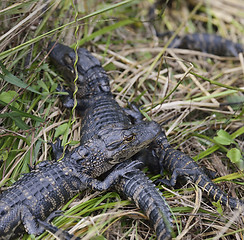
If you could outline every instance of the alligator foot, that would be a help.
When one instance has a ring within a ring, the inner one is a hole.
[[[165,185],[169,187],[172,187],[170,180],[166,179],[157,179],[155,182],[156,185],[160,183],[161,184]]]
[[[50,223],[50,221],[51,221],[56,217],[62,216],[63,215],[63,211],[61,210],[57,210],[53,212],[46,218],[46,222]]]
[[[82,183],[83,184],[90,188],[94,189],[92,190],[103,191],[107,190],[113,185],[114,185],[119,178],[122,177],[126,178],[127,177],[126,174],[134,172],[141,163],[136,161],[134,162],[132,162],[126,166],[121,165],[123,166],[123,167],[112,170],[112,172],[102,181],[92,178],[86,174],[83,174],[83,173],[79,176]]]
[[[134,124],[142,122],[144,117],[140,111],[136,104],[128,102],[128,107],[130,108],[124,108],[125,113],[131,118],[131,120],[133,123]]]
[[[55,144],[51,143],[47,143],[50,145],[51,145],[53,153],[53,155],[56,161],[58,160],[62,157],[64,150],[63,146],[62,145],[61,146],[62,142],[58,136],[56,143]],[[68,151],[66,148],[65,152],[65,156],[68,152]]]
[[[44,229],[48,231],[56,237],[57,239],[62,240],[82,240],[78,237],[76,237],[72,234],[69,234],[68,232],[58,228],[57,227],[50,224],[44,221],[38,220],[38,222]]]

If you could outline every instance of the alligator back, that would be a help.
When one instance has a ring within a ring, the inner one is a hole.
[[[46,161],[41,167],[26,174],[8,189],[0,195],[0,239],[11,239],[23,233],[24,227],[29,234],[39,235],[45,230],[38,224],[37,219],[44,220],[53,212],[70,199],[81,190],[83,186],[78,178],[72,173],[74,169],[68,165],[67,165],[62,162],[52,164]]]
[[[103,135],[104,130],[114,131],[112,129],[126,129],[130,128],[131,122],[129,118],[115,100],[112,95],[110,90],[109,79],[106,73],[102,67],[98,59],[93,56],[90,52],[83,48],[79,48],[76,55],[74,50],[64,45],[57,43],[55,47],[53,43],[48,47],[53,48],[50,54],[51,59],[55,62],[58,67],[62,69],[66,81],[72,86],[77,75],[77,85],[78,89],[77,93],[78,103],[78,108],[83,110],[82,114],[83,120],[81,130],[81,144],[85,142],[96,135],[101,136]],[[76,58],[78,60],[75,67]]]
[[[149,219],[155,230],[158,240],[164,240],[171,239],[172,226],[172,222],[171,213],[165,199],[159,192],[154,184],[146,177],[144,173],[139,170],[138,169],[135,173],[126,175],[129,177],[120,179],[119,183],[114,187],[119,191],[123,193],[126,197],[135,202],[138,208],[140,208],[146,215]]]
[[[77,98],[86,100],[88,98],[92,97],[97,94],[106,92],[106,93],[110,94],[110,88],[108,76],[102,67],[98,59],[97,59],[87,50],[83,48],[79,48],[76,53],[72,48],[59,43],[51,42],[49,45],[50,55],[49,55],[51,59],[55,64],[61,72],[67,82],[74,91],[75,89],[74,81],[76,78],[76,82],[78,89]]]
[[[93,104],[90,104],[90,107],[86,109],[83,119],[81,129],[81,140],[80,138],[81,144],[85,142],[96,135],[102,136],[105,130],[112,131],[116,129],[128,129],[132,126],[129,118],[124,111],[118,104],[111,95],[104,95],[100,94],[93,97]]]

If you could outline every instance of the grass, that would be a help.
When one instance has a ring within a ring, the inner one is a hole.
[[[145,116],[163,124],[170,142],[173,146],[194,158],[200,165],[213,170],[217,173],[216,183],[232,197],[244,198],[244,180],[241,164],[227,157],[228,152],[234,148],[243,154],[243,138],[244,134],[243,121],[244,110],[243,106],[243,95],[244,63],[242,54],[237,58],[225,58],[190,50],[166,49],[168,39],[158,39],[153,34],[156,27],[160,32],[173,31],[180,34],[198,32],[214,33],[243,44],[243,4],[241,0],[236,0],[235,4],[222,0],[201,2],[197,4],[192,1],[175,1],[169,4],[162,15],[156,15],[152,23],[149,22],[148,10],[153,2],[129,0],[120,2],[112,1],[77,1],[74,6],[71,1],[42,1],[29,0],[13,2],[1,1],[0,17],[2,24],[0,32],[1,89],[0,98],[1,109],[0,118],[1,123],[0,156],[2,161],[0,169],[0,184],[2,191],[13,184],[22,174],[29,171],[28,165],[33,166],[46,159],[51,160],[51,149],[47,142],[54,142],[58,134],[63,136],[63,143],[69,142],[74,146],[79,140],[80,118],[63,107],[56,91],[58,84],[64,85],[62,77],[58,75],[48,59],[47,46],[50,40],[56,40],[76,48],[82,46],[88,48],[99,59],[110,76],[113,93],[121,106],[125,107],[129,100],[143,106],[143,112]],[[87,191],[77,196],[64,206],[65,214],[52,222],[58,226],[71,231],[85,239],[155,239],[155,234],[145,217],[131,202],[123,199],[115,192],[100,193]],[[193,185],[187,184],[175,189],[170,189],[159,186],[171,208],[175,218],[174,229],[177,239],[242,239],[244,231],[243,218],[220,206],[213,206],[210,199]],[[242,102],[241,104],[225,105],[233,102]],[[219,130],[224,130],[225,134],[217,135]],[[155,180],[161,176],[148,175]],[[23,239],[32,239],[26,233]],[[42,235],[36,239],[44,239]]]

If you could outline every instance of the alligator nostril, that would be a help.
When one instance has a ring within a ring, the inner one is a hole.
[[[84,157],[88,157],[89,156],[89,152],[86,152],[84,155]]]

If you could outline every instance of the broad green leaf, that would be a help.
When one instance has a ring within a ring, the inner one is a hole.
[[[16,124],[20,129],[27,130],[30,128],[20,117],[14,117],[10,115],[9,116]]]
[[[47,86],[42,80],[38,80],[37,82],[39,86],[43,88],[46,92],[49,92],[49,90]]]
[[[69,144],[69,146],[73,146],[77,144],[79,144],[80,141],[70,141]]]
[[[215,183],[219,183],[223,181],[229,181],[234,180],[238,178],[242,178],[243,177],[243,173],[241,172],[237,172],[235,173],[230,174],[220,177],[216,178],[214,181]]]
[[[1,151],[0,156],[0,160],[4,161],[7,160],[8,156],[8,151],[4,150],[5,151]],[[1,162],[0,165],[1,167]]]
[[[244,134],[244,126],[238,129],[233,133],[231,135],[232,138],[234,139],[239,136],[243,134]]]
[[[59,136],[64,134],[69,127],[68,123],[65,123],[56,128],[55,134],[54,138],[60,137]]]
[[[56,90],[58,86],[58,84],[57,83],[53,83],[51,87],[50,92],[52,92],[56,91]],[[67,92],[67,94],[68,94],[68,93]]]
[[[221,147],[217,145],[215,145],[202,152],[198,155],[192,158],[195,160],[199,160],[207,156],[216,151]],[[231,135],[232,138],[234,139],[239,136],[243,134],[244,134],[244,126],[240,128],[233,133]]]
[[[24,82],[9,72],[1,62],[0,61],[0,66],[2,69],[3,74],[0,73],[0,77],[7,82],[21,88],[25,88],[32,92],[39,94],[42,94],[31,87],[29,86]]]
[[[218,202],[212,202],[213,206],[214,206],[218,209],[216,209],[219,213],[219,214],[223,215],[223,211],[220,201],[216,201]]]
[[[214,140],[218,143],[224,145],[229,145],[233,143],[234,143],[234,141],[231,136],[230,134],[225,131],[221,129],[221,131],[220,129],[217,133],[218,136],[213,138],[215,139]]]
[[[8,91],[6,92],[2,92],[0,95],[0,100],[8,104],[12,99],[18,95],[17,92],[13,91]],[[11,105],[17,108],[19,108],[19,104],[16,102],[12,102]]]
[[[95,236],[90,239],[92,240],[106,240],[106,238],[100,235],[99,236]]]
[[[241,154],[240,150],[236,148],[232,148],[232,149],[228,151],[227,156],[231,161],[231,162],[236,163],[240,163],[242,161],[241,158]]]

